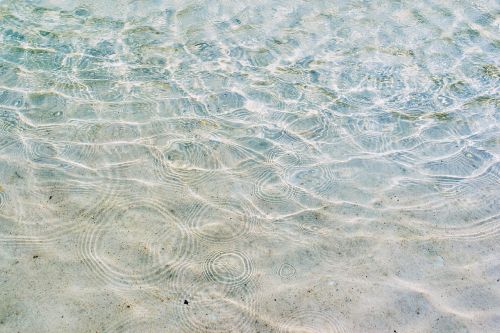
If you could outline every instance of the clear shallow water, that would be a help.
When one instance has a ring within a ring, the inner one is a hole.
[[[1,1],[0,10],[0,332],[493,332],[500,326],[499,183],[499,5],[494,1],[250,1],[246,2],[123,1]]]

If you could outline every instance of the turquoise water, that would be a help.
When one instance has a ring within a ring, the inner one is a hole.
[[[500,130],[500,33],[500,4],[495,1],[314,1],[166,1],[162,0],[44,1],[3,0],[0,9],[0,332],[496,332],[500,326]]]

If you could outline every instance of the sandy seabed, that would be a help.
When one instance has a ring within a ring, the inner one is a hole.
[[[494,1],[296,1],[170,1],[158,0],[124,1],[4,0],[0,2],[0,332],[496,332],[500,326],[500,194],[499,5]]]

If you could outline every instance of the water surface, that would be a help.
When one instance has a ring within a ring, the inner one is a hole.
[[[0,0],[0,332],[495,332],[500,326],[500,169],[499,94],[500,8],[497,1],[402,0],[358,1],[165,1],[161,0],[45,1]]]

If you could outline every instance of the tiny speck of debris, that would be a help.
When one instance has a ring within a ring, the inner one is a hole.
[[[190,303],[186,300],[184,300],[184,304],[187,305]]]
[[[52,194],[49,198],[50,201],[53,197]]]
[[[130,308],[130,305],[125,306],[128,308]]]
[[[34,255],[33,258],[34,259],[39,258],[39,256],[38,255]]]

